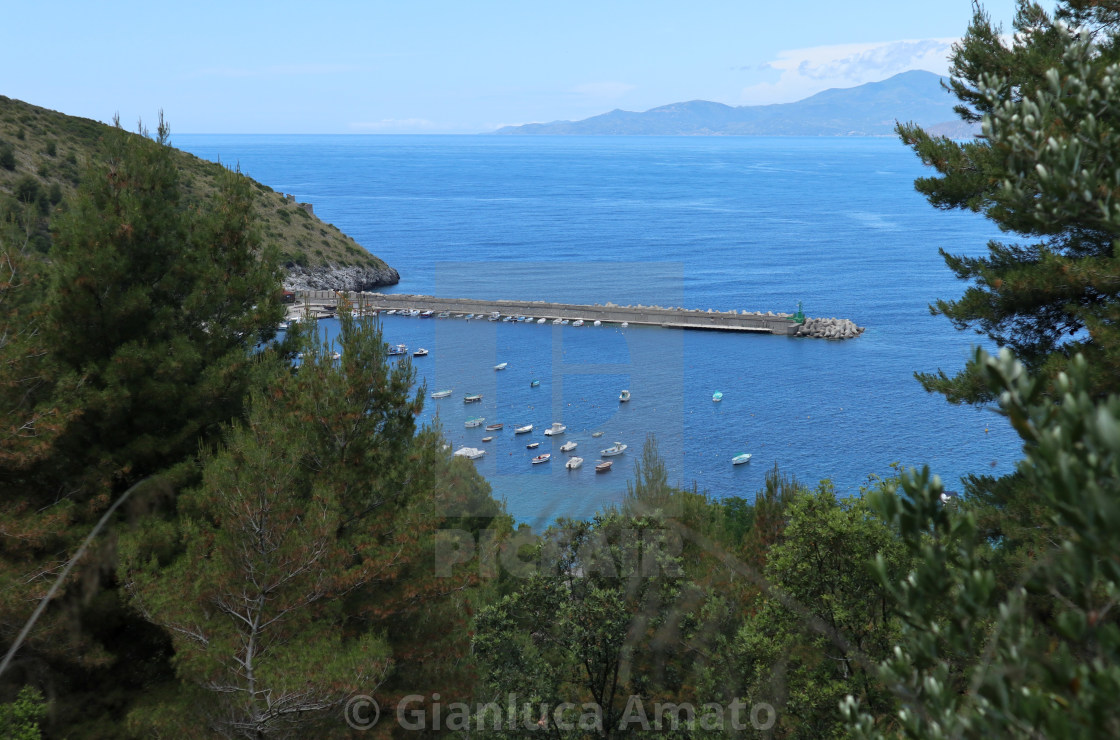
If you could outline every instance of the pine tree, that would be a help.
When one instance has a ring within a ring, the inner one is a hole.
[[[221,425],[242,415],[248,389],[277,366],[254,346],[271,336],[281,317],[278,261],[263,247],[249,218],[249,184],[235,172],[227,172],[219,192],[207,198],[186,201],[168,149],[169,129],[162,119],[154,139],[115,128],[108,136],[105,159],[91,162],[73,207],[55,222],[56,231],[46,265],[35,279],[24,262],[0,275],[0,328],[21,327],[12,341],[0,342],[0,397],[6,430],[0,440],[0,642],[6,647],[53,582],[53,577],[116,498],[142,480],[136,503],[146,513],[174,508],[174,494],[197,476],[198,449],[216,444]],[[4,681],[24,681],[31,675],[55,697],[49,721],[79,737],[107,716],[118,716],[137,690],[170,678],[167,638],[120,604],[114,578],[115,550],[112,538],[101,537],[89,550],[20,652]]]
[[[931,136],[913,124],[898,128],[903,141],[941,176],[917,179],[916,186],[935,207],[981,212],[1009,236],[1007,241],[990,241],[984,258],[941,253],[958,278],[972,282],[960,299],[939,301],[930,309],[946,316],[959,328],[972,328],[1013,351],[1029,368],[1053,376],[1076,353],[1084,353],[1094,370],[1094,393],[1101,394],[1120,388],[1120,270],[1115,249],[1120,229],[1120,78],[1114,65],[1120,60],[1120,10],[1115,3],[1064,0],[1051,15],[1033,2],[1019,1],[1010,45],[979,7],[963,40],[953,48],[950,87],[960,102],[956,110],[966,122],[982,121],[984,137],[966,143]],[[951,377],[940,372],[917,375],[927,389],[939,391],[955,402],[984,402],[991,398],[986,386],[967,371]]]

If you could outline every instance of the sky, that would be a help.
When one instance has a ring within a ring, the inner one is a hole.
[[[945,74],[951,44],[965,32],[972,15],[972,0],[937,0],[931,3],[867,0],[855,3],[820,0],[567,1],[321,0],[297,3],[284,0],[190,0],[168,3],[72,0],[15,0],[5,3],[0,48],[0,94],[68,114],[108,122],[117,114],[126,127],[156,119],[160,110],[178,133],[470,134],[488,132],[504,125],[582,119],[618,108],[635,111],[698,98],[738,106],[796,101],[826,89],[851,87],[915,68]],[[1014,0],[985,2],[990,17],[1007,27],[1013,17]]]

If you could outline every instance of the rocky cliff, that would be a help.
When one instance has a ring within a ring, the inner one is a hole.
[[[399,275],[396,270],[386,265],[378,267],[366,266],[338,266],[331,264],[312,266],[303,266],[289,262],[283,286],[288,290],[315,290],[360,291],[367,290],[377,287],[399,283]]]

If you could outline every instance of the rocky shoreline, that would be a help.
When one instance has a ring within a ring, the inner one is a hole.
[[[294,291],[303,290],[364,291],[382,286],[398,284],[400,277],[396,270],[386,265],[382,267],[337,266],[332,264],[310,267],[306,267],[290,262],[286,267],[287,273],[283,279],[284,289]]]

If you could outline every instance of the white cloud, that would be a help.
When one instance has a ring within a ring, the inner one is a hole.
[[[761,83],[743,88],[740,103],[750,105],[789,102],[802,99],[825,89],[851,87],[884,79],[905,71],[919,69],[945,75],[948,70],[948,57],[955,38],[904,40],[875,43],[834,45],[781,51],[777,58],[762,66],[779,74],[778,81]]]

